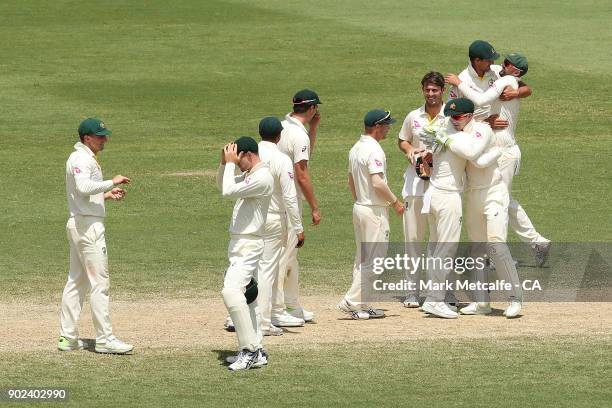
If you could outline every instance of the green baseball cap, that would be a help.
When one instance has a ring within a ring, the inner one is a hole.
[[[521,75],[525,75],[527,73],[528,69],[528,61],[526,57],[520,53],[516,52],[515,53],[511,53],[507,55],[506,54],[505,60],[506,60],[521,71]]]
[[[275,137],[280,134],[283,129],[283,127],[279,119],[275,117],[265,117],[260,121],[259,126],[259,133],[262,138],[271,138]]]
[[[103,121],[99,119],[93,118],[88,118],[81,122],[79,126],[78,131],[79,136],[89,135],[106,136],[110,136],[113,132],[107,128]]]
[[[294,96],[292,101],[294,105],[313,105],[322,104],[316,92],[308,89],[304,89],[297,92]]]
[[[386,111],[381,109],[375,109],[370,111],[365,115],[364,120],[364,125],[368,127],[372,127],[379,124],[386,124],[391,125],[397,121],[391,117],[390,111]]]
[[[474,113],[474,103],[470,100],[466,98],[458,98],[456,99],[451,99],[445,104],[444,113],[445,116],[452,116],[459,115],[467,113]]]
[[[493,46],[489,43],[485,41],[481,40],[476,40],[470,45],[469,50],[469,55],[470,59],[477,58],[487,60],[494,60],[498,59],[500,55],[496,52]]]
[[[242,152],[249,152],[258,153],[258,145],[256,141],[252,138],[248,136],[243,136],[239,138],[234,142],[237,146],[237,152],[238,154]]]

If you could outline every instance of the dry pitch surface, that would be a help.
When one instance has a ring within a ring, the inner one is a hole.
[[[415,309],[406,309],[399,303],[378,303],[379,307],[386,309],[387,318],[365,321],[353,321],[333,307],[339,299],[330,297],[304,297],[303,302],[316,313],[316,322],[299,328],[289,328],[281,337],[266,337],[265,342],[269,345],[313,346],[337,343],[381,342],[430,338],[496,338],[518,336],[541,337],[551,336],[608,337],[612,335],[612,303],[531,303],[524,305],[523,315],[516,319],[507,319],[501,315],[505,304],[495,304],[493,314],[488,316],[465,316],[452,320],[429,317]],[[226,332],[222,327],[227,312],[220,298],[172,299],[157,301],[111,301],[113,329],[120,338],[135,345],[135,352],[158,349],[221,348],[236,349],[235,333]],[[59,304],[0,303],[0,319],[3,335],[0,341],[0,352],[13,351],[46,350],[55,351],[58,329]],[[82,338],[95,338],[88,305],[83,310],[80,332]]]

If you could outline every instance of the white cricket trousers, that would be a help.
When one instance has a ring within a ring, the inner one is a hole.
[[[257,300],[259,309],[261,314],[261,326],[262,330],[269,330],[271,325],[271,316],[273,304],[276,304],[281,314],[284,307],[282,290],[279,290],[279,281],[280,261],[283,248],[287,240],[287,219],[285,213],[278,213],[268,212],[263,240],[264,240],[264,248],[257,275],[258,287],[258,296]]]
[[[504,148],[503,152],[498,160],[498,164],[503,180],[506,185],[510,195],[509,208],[509,226],[519,237],[521,241],[532,244],[547,242],[536,230],[522,206],[511,195],[513,177],[518,174],[520,166],[521,156],[521,152],[519,146],[515,144],[511,147]]]
[[[471,257],[483,256],[486,251],[495,264],[495,268],[498,278],[511,283],[513,288],[510,292],[509,296],[518,300],[522,300],[522,292],[517,270],[506,242],[507,235],[509,194],[505,183],[501,182],[488,188],[468,190],[465,194],[466,202],[466,228],[469,240],[475,244],[471,251]],[[474,293],[477,302],[489,302],[489,294],[487,290],[479,293]],[[487,281],[484,270],[476,271],[476,279],[483,282]]]
[[[102,217],[86,216],[77,215],[68,219],[66,226],[67,234],[70,246],[70,262],[68,279],[63,292],[60,316],[60,335],[70,340],[78,339],[78,322],[87,293],[91,291],[90,300],[93,322],[96,332],[96,342],[104,344],[112,333],[109,309],[109,290],[110,284],[108,271],[107,250],[105,240],[105,229]]]
[[[443,285],[452,270],[444,268],[445,258],[454,258],[456,253],[461,233],[462,203],[460,193],[438,189],[430,185],[428,192],[424,198],[426,200],[428,194],[431,194],[430,199],[428,217],[429,234],[428,255],[432,257],[432,262],[428,261],[427,274],[427,280],[436,285]],[[444,301],[447,291],[435,286],[428,293],[427,301],[433,301],[440,302]],[[423,206],[428,207],[425,202]]]
[[[280,262],[278,282],[279,298],[276,299],[273,307],[272,314],[277,315],[282,314],[285,307],[292,308],[300,308],[299,297],[299,275],[298,250],[297,246],[298,240],[295,228],[287,216],[286,220],[288,232],[287,233],[287,239],[282,252]],[[298,205],[300,217],[302,217],[303,204],[301,200],[298,200]]]
[[[404,199],[405,205],[405,211],[403,215],[403,228],[405,243],[405,250],[407,255],[412,259],[419,258],[423,255],[424,247],[423,243],[427,229],[427,214],[422,214],[423,200],[423,196],[409,196]],[[406,281],[414,283],[415,290],[411,290],[407,291],[407,295],[412,295],[419,296],[420,291],[419,287],[419,283],[422,273],[421,267],[416,271],[406,271]]]
[[[356,248],[353,270],[353,279],[351,287],[345,295],[345,299],[351,303],[359,306],[367,303],[362,296],[362,281],[364,277],[367,282],[373,275],[373,261],[375,257],[385,257],[387,251],[390,231],[388,207],[372,206],[366,206],[355,203],[353,207],[353,220]]]
[[[225,305],[234,324],[240,350],[248,349],[254,351],[262,347],[262,335],[257,317],[258,313],[257,300],[248,305],[244,294],[247,286],[253,277],[257,276],[259,264],[264,248],[264,242],[261,237],[246,235],[232,235],[228,248],[228,257],[230,264],[225,274],[222,295]]]

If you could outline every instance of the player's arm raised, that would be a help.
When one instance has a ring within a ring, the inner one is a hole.
[[[236,167],[243,153],[237,154],[237,144],[231,143],[224,147],[225,160],[226,162],[224,170],[222,185],[222,197],[227,198],[234,199],[259,196],[269,192],[269,187],[266,183],[262,183],[256,175],[247,177],[238,182],[243,177],[237,178],[235,176]]]

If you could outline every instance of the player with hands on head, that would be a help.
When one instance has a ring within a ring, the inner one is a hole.
[[[354,261],[352,285],[341,301],[337,304],[337,308],[357,320],[384,317],[383,310],[374,308],[364,301],[362,291],[362,280],[367,279],[373,274],[373,259],[378,256],[386,256],[389,237],[389,220],[388,209],[390,205],[400,217],[404,212],[404,203],[394,195],[387,184],[386,169],[386,156],[379,143],[386,138],[392,124],[396,122],[388,110],[375,109],[368,112],[364,118],[364,132],[349,152],[348,186],[355,201],[353,207],[353,221],[356,245],[356,252]]]
[[[66,162],[66,187],[68,206],[70,215],[66,227],[70,248],[70,268],[68,278],[62,296],[60,319],[60,336],[57,349],[64,351],[83,349],[85,345],[78,335],[78,322],[87,293],[90,292],[90,303],[96,335],[95,351],[99,353],[125,354],[133,350],[133,346],[120,340],[113,334],[109,308],[109,275],[104,220],[106,214],[104,201],[108,200],[121,201],[127,193],[123,188],[114,186],[131,183],[130,179],[122,175],[116,175],[110,180],[103,180],[102,169],[96,157],[104,148],[112,132],[102,120],[89,118],[80,123],[78,130],[80,141],[74,145],[74,150]]]
[[[232,360],[228,368],[233,371],[243,370],[267,365],[267,354],[263,348],[263,337],[258,320],[257,297],[256,283],[254,279],[257,275],[259,263],[264,251],[264,236],[266,219],[274,184],[274,179],[267,164],[261,161],[258,154],[259,149],[256,141],[248,136],[242,136],[233,143],[228,143],[223,147],[221,163],[217,173],[217,185],[224,198],[236,200],[229,228],[230,240],[228,250],[229,266],[224,275],[222,294],[223,299],[234,325],[239,345],[239,352]]]

